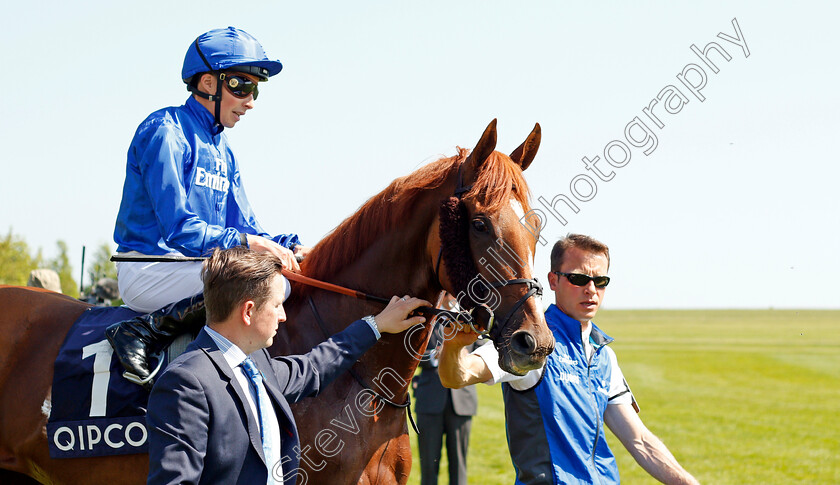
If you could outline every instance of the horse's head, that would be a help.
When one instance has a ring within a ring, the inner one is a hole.
[[[501,368],[516,374],[522,374],[541,365],[554,346],[552,334],[546,326],[541,303],[541,288],[534,278],[533,263],[536,241],[533,227],[520,221],[529,210],[528,191],[522,172],[532,163],[540,142],[540,130],[538,124],[523,144],[509,156],[495,151],[496,120],[490,123],[474,150],[459,149],[458,155],[433,162],[404,177],[397,179],[367,202],[319,243],[302,264],[303,274],[375,295],[409,294],[431,300],[443,288],[455,296],[463,308],[471,312],[470,324],[487,331],[499,350]],[[365,304],[358,308],[342,307],[342,315],[374,311],[376,305]],[[298,288],[290,303],[302,301],[312,290]],[[426,334],[415,336],[419,342]]]
[[[507,371],[519,375],[541,366],[554,347],[554,339],[545,322],[541,303],[542,287],[534,278],[533,264],[536,244],[536,236],[531,225],[525,226],[525,215],[529,210],[529,191],[522,173],[532,162],[540,143],[540,128],[538,123],[524,143],[509,156],[496,151],[496,120],[492,120],[470,154],[452,170],[452,195],[441,204],[438,222],[439,245],[430,244],[430,255],[440,282],[458,301],[461,307],[472,313],[466,320],[490,336],[499,351],[500,366]]]

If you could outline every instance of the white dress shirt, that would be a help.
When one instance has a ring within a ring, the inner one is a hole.
[[[205,330],[217,345],[222,353],[226,361],[231,368],[241,389],[243,390],[259,428],[260,423],[259,414],[256,404],[257,400],[256,392],[240,364],[246,359],[247,355],[237,346],[229,340],[208,326],[204,326]],[[274,457],[267,457],[269,484],[275,483],[279,485],[283,483],[282,474],[282,468],[277,468],[277,473],[272,473],[275,467],[280,467],[280,448],[281,438],[277,416],[272,406],[267,414],[269,432],[273,442]]]

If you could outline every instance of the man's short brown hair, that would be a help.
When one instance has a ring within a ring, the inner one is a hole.
[[[229,249],[215,249],[209,259],[204,262],[201,274],[204,285],[204,295],[208,322],[217,323],[226,320],[239,304],[248,300],[254,301],[258,309],[271,295],[271,283],[274,276],[280,272],[283,267],[280,259],[268,253],[259,253],[242,246]]]
[[[578,234],[569,234],[557,241],[553,247],[551,254],[551,271],[560,271],[566,249],[575,248],[588,252],[605,254],[608,262],[608,269],[610,260],[609,249],[607,245],[589,236]]]

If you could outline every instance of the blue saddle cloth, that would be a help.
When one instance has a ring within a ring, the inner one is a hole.
[[[142,387],[122,378],[122,367],[103,331],[110,325],[140,315],[126,307],[92,307],[84,312],[69,331],[55,362],[51,402],[47,427],[51,458],[74,458],[147,452],[148,433],[146,428],[145,417],[149,393]]]

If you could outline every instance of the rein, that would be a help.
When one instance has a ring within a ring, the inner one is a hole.
[[[381,303],[387,305],[390,301],[389,299],[366,293],[323,281],[311,278],[287,269],[282,269],[280,273],[291,281],[359,299]],[[142,255],[137,256],[127,255],[112,255],[110,261],[114,262],[201,262],[209,257],[192,257],[177,255],[158,255],[154,256]],[[429,307],[419,307],[418,310],[437,316],[443,315],[453,320],[460,318],[464,320],[465,314]]]
[[[332,292],[368,301],[372,301],[385,304],[387,305],[390,301],[389,299],[369,294],[312,278],[291,271],[283,268],[280,272],[290,280],[306,285],[326,290]]]
[[[366,384],[360,375],[351,367],[347,370],[351,375],[362,388],[372,393],[376,398],[393,407],[405,409],[407,413],[413,429],[418,435],[420,433],[411,413],[410,406],[410,397],[408,393],[408,389],[406,389],[406,400],[402,403],[398,403],[391,400],[381,394]],[[310,295],[307,299],[310,308],[315,318],[317,323],[325,338],[329,340],[330,335],[322,318],[317,310],[315,303]]]
[[[371,301],[387,305],[390,301],[389,299],[355,290],[331,283],[326,282],[305,276],[299,273],[284,269],[280,272],[290,280],[309,286],[367,301]],[[417,309],[423,313],[428,313],[435,316],[444,316],[451,320],[470,321],[469,314],[450,311],[432,307],[422,306]]]
[[[295,282],[363,300],[376,302],[384,304],[388,304],[391,300],[315,279],[282,268],[281,274],[290,280]],[[376,398],[389,405],[398,408],[406,409],[413,430],[419,435],[419,430],[410,411],[410,397],[407,392],[405,402],[399,403],[392,401],[366,384],[358,373],[352,367],[347,370],[362,388],[372,393]],[[111,257],[111,261],[150,262],[169,262],[204,261],[207,257],[165,256],[137,256],[115,255]],[[309,306],[326,340],[331,336],[310,295],[308,299]],[[451,319],[454,312],[428,307],[420,307],[419,310],[437,315],[446,315]]]

